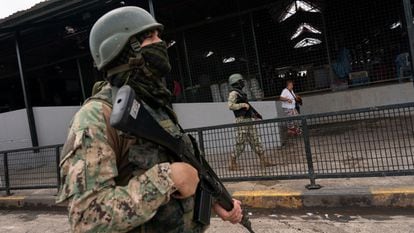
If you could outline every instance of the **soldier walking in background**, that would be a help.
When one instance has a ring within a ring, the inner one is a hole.
[[[228,101],[228,105],[229,109],[233,111],[236,118],[236,123],[240,123],[251,122],[255,119],[262,119],[262,116],[248,103],[247,94],[242,90],[244,86],[244,80],[242,74],[232,74],[229,78],[230,91]],[[273,166],[264,156],[264,150],[258,134],[256,129],[254,125],[249,125],[247,126],[241,126],[237,127],[237,134],[235,150],[234,154],[231,157],[229,168],[229,170],[233,171],[242,170],[242,168],[238,165],[237,160],[241,155],[244,152],[247,142],[259,158],[262,168]]]

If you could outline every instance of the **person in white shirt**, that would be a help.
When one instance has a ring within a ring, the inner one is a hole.
[[[287,117],[288,116],[294,116],[299,115],[299,113],[297,107],[297,101],[301,101],[300,97],[295,94],[293,90],[294,85],[292,80],[290,80],[286,82],[286,87],[282,92],[280,96],[280,100],[282,101],[282,107]],[[301,130],[298,124],[292,121],[288,121],[288,134],[294,136],[301,135]]]

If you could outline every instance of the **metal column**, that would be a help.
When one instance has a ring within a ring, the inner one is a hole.
[[[84,102],[86,99],[86,95],[85,90],[83,77],[81,68],[79,60],[79,58],[76,59],[76,60],[78,72],[79,78],[80,81],[82,94],[83,100]]]
[[[258,49],[257,44],[256,36],[254,27],[254,23],[252,13],[249,14],[251,27],[252,32],[253,40],[255,51],[256,58],[258,69],[259,76],[261,88],[264,89],[263,80],[261,65]]]
[[[179,73],[180,77],[180,84],[182,89],[182,93],[184,98],[184,102],[187,102],[187,98],[185,90],[184,91],[185,86],[185,82],[184,77],[185,77],[183,69],[183,65],[180,56],[180,54],[178,46],[175,46],[176,54],[177,54],[178,68]]]
[[[241,35],[242,42],[243,46],[243,50],[246,61],[247,75],[248,76],[250,76],[250,69],[249,64],[250,62],[248,58],[246,44],[245,35],[243,26],[243,22],[241,18],[241,16],[239,16],[239,20]]]
[[[39,145],[38,143],[38,139],[36,129],[35,121],[33,111],[28,95],[26,85],[26,81],[24,77],[24,73],[21,56],[20,50],[19,39],[19,34],[17,31],[15,34],[15,46],[20,77],[25,105],[29,125],[30,133],[32,144],[33,147],[37,147]]]
[[[184,53],[185,57],[186,67],[190,81],[190,87],[193,88],[193,83],[192,79],[191,70],[189,62],[188,51],[186,40],[186,38],[184,32],[182,33],[183,43]]]
[[[409,42],[410,50],[411,64],[411,68],[414,72],[414,30],[413,19],[411,1],[409,0],[403,0],[404,9],[405,17],[405,25],[407,28]]]
[[[148,0],[149,10],[151,15],[155,18],[155,12],[153,2],[153,0]]]
[[[330,52],[329,44],[328,40],[327,31],[326,23],[324,11],[322,11],[322,15],[323,27],[324,28],[323,31],[326,47],[327,59],[327,61],[329,65],[329,75],[330,83],[332,84],[334,81],[334,73],[332,69],[332,64]]]

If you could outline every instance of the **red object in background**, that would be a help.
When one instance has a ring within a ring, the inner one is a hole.
[[[175,80],[174,81],[173,95],[176,96],[180,96],[182,92],[182,88],[179,82]]]
[[[370,81],[378,81],[391,79],[395,76],[393,72],[397,72],[393,70],[395,69],[392,65],[386,64],[375,64],[372,69],[372,71],[370,75]]]

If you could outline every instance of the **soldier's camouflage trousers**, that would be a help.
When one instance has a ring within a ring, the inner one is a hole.
[[[246,126],[241,126],[237,127],[237,132],[236,145],[235,152],[233,156],[238,159],[244,151],[247,143],[250,145],[251,149],[255,152],[258,157],[262,157],[264,153],[263,145],[262,144],[259,137],[257,130],[254,125],[250,125]],[[252,122],[252,118],[247,118],[239,117],[240,118],[236,118],[236,123]]]

